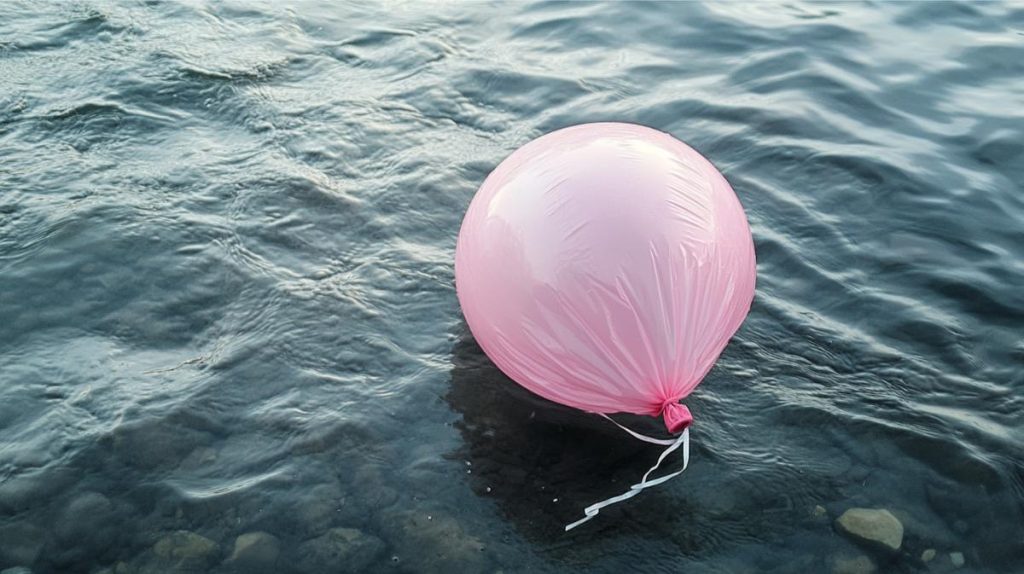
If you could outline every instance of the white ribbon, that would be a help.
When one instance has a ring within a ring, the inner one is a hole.
[[[636,432],[622,425],[610,417],[602,413],[594,413],[606,419],[636,438],[642,441],[654,444],[663,445],[672,445],[678,442],[678,437],[670,439],[659,439],[647,436]]]
[[[684,429],[682,433],[674,439],[657,439],[643,435],[625,427],[603,414],[598,413],[638,439],[650,443],[670,446],[662,452],[656,464],[645,473],[640,483],[632,485],[629,490],[622,494],[591,505],[584,509],[585,517],[564,527],[566,532],[590,520],[597,515],[602,508],[626,500],[635,496],[645,489],[662,484],[681,474],[687,468],[689,459],[689,428]],[[681,447],[683,451],[683,465],[682,469],[659,478],[648,481],[649,477],[671,453]]]

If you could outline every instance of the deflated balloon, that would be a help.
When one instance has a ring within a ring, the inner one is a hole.
[[[693,420],[687,408],[679,403],[700,383],[747,315],[754,295],[756,257],[746,215],[732,188],[714,166],[693,149],[666,133],[633,124],[597,123],[571,127],[542,136],[514,152],[489,175],[471,202],[458,238],[455,266],[457,294],[469,328],[489,358],[513,380],[542,397],[590,412],[662,415],[670,432],[678,432]]]

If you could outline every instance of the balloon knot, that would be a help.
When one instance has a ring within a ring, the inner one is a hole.
[[[693,419],[692,415],[688,407],[674,400],[670,400],[665,402],[662,407],[662,413],[666,427],[670,433],[677,434],[692,424]]]

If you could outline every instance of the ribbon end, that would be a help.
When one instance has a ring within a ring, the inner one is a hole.
[[[689,460],[689,428],[684,428],[683,432],[675,440],[670,442],[670,446],[662,452],[655,465],[646,472],[639,483],[633,485],[625,492],[619,495],[594,504],[584,509],[584,518],[565,526],[566,532],[588,521],[599,514],[601,509],[613,504],[626,500],[635,496],[645,489],[662,484],[681,474],[687,468]],[[667,456],[682,446],[683,456],[683,468],[677,471],[656,479],[649,480],[650,475],[658,469]],[[636,436],[642,436],[623,428]],[[650,441],[655,439],[645,439]]]
[[[593,516],[585,516],[584,518],[572,523],[565,526],[565,533],[577,527],[590,520]]]

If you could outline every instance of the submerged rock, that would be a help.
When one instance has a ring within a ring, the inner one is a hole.
[[[64,511],[54,529],[59,539],[63,542],[72,542],[109,522],[113,512],[113,506],[108,498],[102,494],[95,492],[85,492],[73,500]]]
[[[930,548],[923,551],[921,556],[921,560],[927,563],[934,559],[936,555],[936,550],[931,548]]]
[[[152,551],[155,561],[149,564],[151,571],[205,571],[214,560],[219,552],[219,546],[211,540],[193,532],[181,530],[162,537],[153,547]]]
[[[959,568],[965,565],[965,558],[963,553],[959,552],[953,552],[949,555],[952,563],[955,567]]]
[[[836,557],[833,561],[832,574],[873,574],[877,569],[873,561],[867,556],[860,555],[855,557],[845,556]]]
[[[146,470],[176,466],[195,449],[209,440],[208,435],[171,421],[157,421],[122,426],[116,429],[111,437],[107,438],[105,442],[117,458],[126,464],[137,469]]]
[[[226,566],[240,572],[268,572],[273,571],[280,552],[280,542],[278,538],[266,532],[258,531],[243,534],[237,537],[232,554],[225,562]]]
[[[0,563],[5,563],[17,565],[31,565],[37,560],[46,540],[46,533],[42,530],[29,524],[23,524],[15,523],[0,527]]]
[[[390,486],[378,467],[371,465],[364,465],[357,470],[352,479],[357,500],[359,501],[367,512],[378,512],[391,506],[398,500],[398,492]]]
[[[464,572],[470,573],[487,571],[487,560],[484,552],[485,546],[480,540],[465,530],[455,518],[439,513],[427,511],[390,511],[381,516],[381,526],[386,532],[388,539],[396,549],[399,558],[417,572],[433,573]]]
[[[115,565],[98,570],[93,574],[138,574],[138,569],[135,567],[123,561],[119,561]]]
[[[18,567],[9,568],[2,570],[0,570],[0,574],[33,574],[30,569],[22,566],[16,566]]]
[[[216,462],[218,455],[218,451],[212,447],[206,446],[199,446],[181,461],[179,468],[186,470],[194,470],[209,466]]]
[[[322,534],[335,524],[345,503],[345,497],[341,485],[335,482],[314,486],[303,499],[296,503],[293,513],[293,517],[297,522],[296,528],[300,537],[311,537]]]
[[[55,469],[47,469],[45,473],[18,475],[0,481],[0,515],[5,513],[15,514],[31,509],[45,506],[66,491],[81,478],[70,468],[63,467]]]
[[[836,523],[839,530],[857,540],[879,546],[894,551],[899,550],[902,544],[904,530],[901,522],[889,510],[881,509],[853,508],[846,511],[837,519]]]
[[[136,574],[137,570],[132,568],[130,565],[123,561],[119,561],[114,567],[114,574]]]
[[[119,522],[113,503],[104,495],[96,492],[85,492],[74,499],[64,510],[52,529],[60,546],[49,553],[48,558],[60,564],[64,564],[76,561],[88,556],[93,557],[100,555],[109,548],[118,546],[121,532],[117,527]]]
[[[353,573],[364,572],[377,561],[384,551],[385,545],[380,539],[353,528],[332,528],[321,536],[302,543],[298,546],[299,559],[298,563],[300,570],[311,572],[326,572]]]

